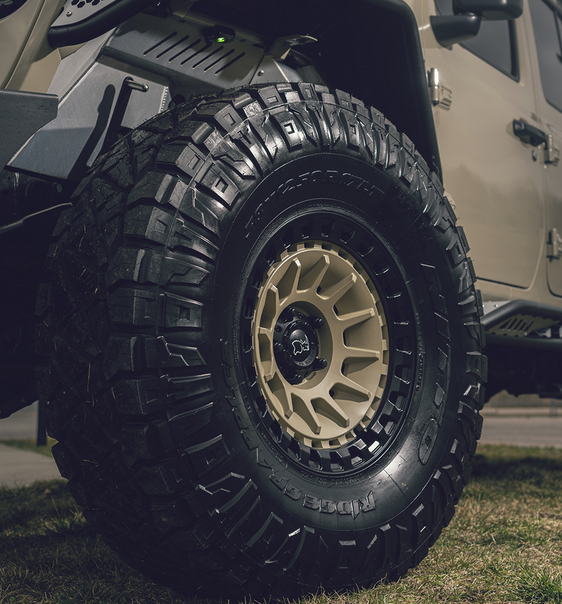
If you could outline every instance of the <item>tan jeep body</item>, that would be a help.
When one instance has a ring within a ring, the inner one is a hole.
[[[408,2],[418,25],[427,71],[437,70],[440,87],[448,98],[434,105],[434,118],[443,169],[443,182],[468,237],[484,301],[503,301],[521,299],[555,305],[562,294],[562,274],[547,248],[553,229],[562,230],[557,224],[559,182],[557,164],[545,164],[542,148],[537,149],[537,159],[532,158],[533,147],[524,144],[513,133],[511,126],[513,119],[520,119],[552,134],[555,149],[559,149],[562,133],[558,111],[547,102],[542,93],[534,32],[527,4],[522,17],[514,21],[517,38],[519,62],[517,79],[509,77],[459,44],[444,48],[433,35],[430,20],[436,13],[434,2]],[[46,41],[46,33],[65,2],[29,0],[19,10],[2,20],[2,58],[0,78],[5,89],[47,93],[61,59],[77,48],[52,49]],[[178,15],[186,12],[181,2],[177,2]]]
[[[562,128],[561,5],[555,0],[284,0],[7,0],[0,3],[0,121],[4,133],[0,153],[0,332],[6,345],[0,348],[1,418],[39,398],[54,439],[57,464],[96,528],[134,567],[182,589],[227,593],[229,597],[293,597],[319,589],[346,589],[400,576],[420,561],[451,518],[470,470],[482,424],[478,410],[497,391],[561,397],[562,327]]]

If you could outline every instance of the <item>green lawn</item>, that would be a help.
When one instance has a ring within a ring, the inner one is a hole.
[[[466,490],[454,518],[423,563],[400,581],[361,592],[330,596],[322,594],[301,600],[299,604],[476,603],[562,603],[562,450],[480,445],[476,460],[473,480]],[[90,529],[62,481],[52,481],[21,489],[0,489],[0,604],[174,604],[212,601],[182,596],[147,580],[119,560]]]

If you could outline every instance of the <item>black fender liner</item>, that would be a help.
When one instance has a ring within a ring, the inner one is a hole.
[[[297,47],[298,52],[307,56],[319,67],[329,85],[349,92],[380,111],[414,142],[417,148],[433,170],[442,178],[439,152],[425,66],[416,18],[408,4],[402,0],[292,0],[199,0],[194,9],[222,22],[234,24],[257,32],[273,42],[277,37],[305,34],[315,37],[319,42]]]

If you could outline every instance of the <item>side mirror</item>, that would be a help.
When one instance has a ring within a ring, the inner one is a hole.
[[[457,15],[463,15],[470,13],[479,16],[484,20],[510,20],[518,18],[523,13],[523,0],[453,0],[453,12]]]
[[[481,21],[481,17],[474,14],[466,14],[462,15],[449,15],[431,16],[430,20],[433,32],[438,42],[443,46],[448,46],[468,40],[475,37],[479,32]]]
[[[430,17],[432,29],[437,40],[442,46],[449,46],[475,37],[479,31],[481,20],[510,20],[518,18],[523,13],[523,0],[453,0],[453,9],[454,15],[439,15]]]

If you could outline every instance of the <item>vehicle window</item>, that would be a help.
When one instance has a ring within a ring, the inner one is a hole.
[[[518,69],[515,27],[513,21],[482,21],[479,33],[476,37],[460,44],[465,48],[500,71],[515,79],[519,77]],[[453,15],[452,0],[435,0],[437,13],[443,15]]]
[[[546,100],[558,110],[562,112],[562,19],[560,13],[552,6],[541,0],[530,0],[532,20],[538,56],[541,81],[543,90]]]

